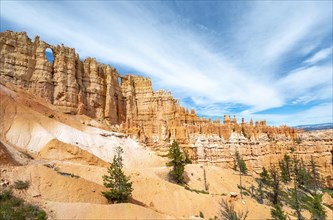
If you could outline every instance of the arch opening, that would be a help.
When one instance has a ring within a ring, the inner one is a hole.
[[[120,86],[122,82],[121,77],[118,77],[118,85]]]
[[[53,63],[54,59],[54,55],[52,50],[50,49],[52,48],[46,48],[45,52],[46,58],[48,62]]]

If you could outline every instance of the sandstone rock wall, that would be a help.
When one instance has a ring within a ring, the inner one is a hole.
[[[0,75],[2,83],[12,83],[19,87],[24,88],[37,96],[42,98],[58,107],[62,112],[70,114],[85,114],[91,117],[101,120],[107,119],[110,124],[121,124],[125,119],[126,113],[125,109],[126,105],[118,81],[119,75],[116,70],[108,65],[101,64],[91,57],[81,61],[74,49],[63,46],[53,46],[41,41],[38,36],[32,41],[28,37],[25,32],[18,33],[7,31],[0,34],[0,51],[1,55],[0,64]],[[48,47],[53,51],[54,61],[48,63],[45,52]]]
[[[167,153],[169,143],[175,138],[194,160],[201,162],[205,162],[227,167],[233,167],[234,150],[238,149],[244,157],[250,170],[260,171],[261,167],[276,163],[286,153],[290,153],[290,147],[295,147],[296,153],[308,161],[312,155],[316,158],[322,172],[328,179],[332,178],[332,150],[333,146],[332,135],[328,139],[323,136],[316,138],[285,126],[275,127],[267,126],[265,121],[255,122],[251,120],[247,124],[243,119],[239,124],[235,117],[225,116],[222,123],[218,120],[213,121],[197,115],[193,109],[189,110],[180,106],[179,101],[174,99],[170,93],[162,90],[154,92],[150,78],[132,75],[120,76],[112,66],[99,63],[93,58],[87,58],[82,61],[74,50],[63,45],[53,46],[41,41],[37,35],[33,41],[27,37],[26,32],[18,33],[8,31],[0,33],[0,82],[5,85],[9,83],[25,89],[48,102],[58,107],[60,111],[70,114],[84,114],[110,125],[118,127],[121,131],[130,135],[163,155]],[[47,61],[45,51],[48,47],[52,50],[55,60],[51,63]]]

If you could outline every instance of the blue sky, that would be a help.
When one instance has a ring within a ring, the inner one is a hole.
[[[169,1],[165,2],[133,1],[123,2],[119,1],[50,1],[1,1],[1,30],[26,31],[31,38],[39,34],[42,40],[52,44],[62,44],[75,48],[81,59],[91,56],[96,57],[98,61],[111,64],[116,67],[121,74],[130,73],[148,76],[152,79],[154,89],[171,90],[175,98],[180,99],[182,106],[195,109],[200,116],[216,118],[225,114],[236,115],[239,121],[241,117],[245,117],[246,121],[265,119],[272,125],[286,124],[291,125],[333,122],[332,89],[333,85],[332,60],[332,1],[326,1],[201,1]]]

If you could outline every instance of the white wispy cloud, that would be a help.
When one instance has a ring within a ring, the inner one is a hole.
[[[26,1],[12,2],[1,2],[1,18],[16,25],[16,31],[27,31],[30,36],[39,34],[44,41],[58,44],[63,43],[68,46],[76,48],[81,57],[94,56],[101,62],[114,63],[128,66],[152,77],[154,87],[170,90],[179,99],[191,97],[194,105],[205,115],[222,115],[231,110],[226,103],[232,103],[250,107],[244,111],[250,114],[263,110],[281,106],[291,100],[310,100],[309,91],[317,86],[325,86],[327,92],[332,84],[327,83],[331,78],[329,66],[304,67],[290,72],[282,77],[276,71],[288,52],[300,47],[300,43],[310,36],[317,38],[327,30],[327,19],[331,17],[326,5],[309,2],[298,4],[278,3],[274,2],[254,3],[232,26],[213,30],[203,24],[196,23],[195,27],[189,26],[188,18],[178,14],[169,7],[161,4],[134,2],[30,2]],[[311,63],[315,64],[319,60],[332,55],[325,51],[313,56]],[[232,40],[226,41],[223,35],[229,35]],[[311,51],[319,44],[315,42],[313,47]],[[326,98],[331,96],[326,94]]]
[[[314,55],[305,61],[304,62],[309,64],[313,64],[323,60],[327,58],[332,55],[332,52],[333,48],[331,45],[331,47],[323,49],[314,54]]]
[[[263,114],[249,115],[255,119],[256,120],[268,119],[269,123],[275,125],[286,124],[290,126],[302,125],[309,124],[332,123],[333,123],[332,113],[333,109],[333,105],[332,101],[327,103],[323,103],[306,110],[291,114]]]
[[[280,93],[285,96],[285,99],[291,99],[289,98],[299,97],[306,93],[310,89],[318,86],[325,87],[332,87],[333,76],[332,73],[332,68],[331,64],[324,66],[313,66],[311,67],[298,69],[293,71],[288,75],[280,79],[277,83],[278,90],[282,92]],[[327,98],[333,95],[327,92]]]

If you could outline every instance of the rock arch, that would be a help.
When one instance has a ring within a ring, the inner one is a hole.
[[[53,63],[54,61],[54,53],[52,49],[48,47],[44,49],[46,50],[44,51],[46,58],[49,63]]]
[[[118,80],[118,85],[120,86],[122,83],[122,79],[119,75]]]

